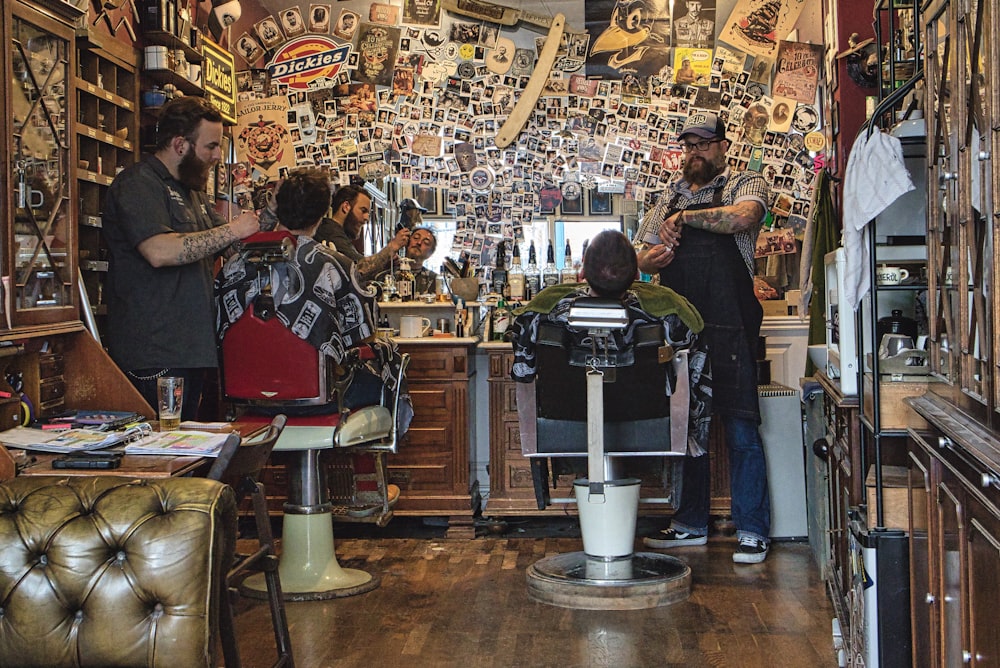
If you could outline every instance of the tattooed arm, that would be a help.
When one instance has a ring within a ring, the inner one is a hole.
[[[392,259],[396,257],[400,249],[406,246],[410,233],[409,228],[401,228],[383,249],[372,255],[363,257],[356,262],[356,272],[363,283],[374,279],[378,274],[391,266]]]
[[[251,211],[246,211],[228,223],[206,230],[189,233],[166,233],[154,235],[140,243],[136,248],[153,267],[177,266],[192,263],[214,255],[237,241],[245,238],[258,231],[260,227],[257,215]]]
[[[679,230],[684,225],[719,234],[732,234],[748,230],[759,224],[766,211],[759,201],[752,200],[744,200],[732,205],[706,209],[687,210],[681,211],[666,219],[660,227],[660,237],[666,243],[673,242],[673,234],[665,237],[664,232]]]

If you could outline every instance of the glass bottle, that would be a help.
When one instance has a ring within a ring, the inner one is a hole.
[[[496,254],[496,263],[491,275],[491,286],[492,292],[494,292],[502,297],[506,295],[508,277],[508,273],[505,267],[505,245],[502,240],[498,246]]]
[[[415,280],[411,268],[411,260],[405,256],[399,259],[400,267],[395,278],[397,294],[402,301],[412,301],[414,297],[414,286]]]
[[[546,263],[541,272],[541,289],[558,284],[560,279],[560,275],[555,263],[554,247],[551,238],[548,243],[547,252]]]
[[[574,283],[577,279],[577,273],[573,266],[570,240],[567,239],[564,251],[564,263],[560,273],[560,283]]]
[[[529,300],[538,294],[541,288],[541,278],[538,266],[535,246],[534,241],[531,241],[529,248],[528,264],[525,273],[525,299]]]
[[[510,317],[510,312],[503,298],[501,298],[494,309],[492,315],[493,316],[491,338],[496,341],[502,341],[509,325]]]
[[[576,259],[574,263],[574,268],[577,278],[576,277],[577,282],[584,282],[583,269],[582,263],[585,257],[589,242],[589,239],[585,239],[582,245],[582,249],[580,258]]]
[[[509,298],[512,303],[521,303],[525,298],[525,273],[521,266],[519,248],[519,244],[513,243],[511,265],[507,277]]]

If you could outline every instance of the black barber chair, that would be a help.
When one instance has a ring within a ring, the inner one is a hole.
[[[620,350],[611,345],[611,332],[629,327],[627,312],[618,301],[579,297],[571,307],[567,324],[540,323],[536,348],[537,372],[532,398],[529,385],[518,398],[523,454],[531,458],[536,497],[540,509],[549,503],[548,462],[586,457],[587,477],[573,483],[585,551],[546,557],[528,569],[529,594],[534,600],[564,607],[595,609],[637,609],[659,606],[686,599],[690,590],[690,569],[677,558],[655,553],[633,552],[640,479],[622,476],[624,459],[638,457],[678,458],[686,453],[689,400],[687,351],[675,351],[664,343],[660,324],[637,325],[631,346]],[[676,375],[675,392],[668,398],[664,392],[669,366]],[[570,330],[587,332],[585,337],[572,337]],[[677,485],[681,476],[670,476]]]

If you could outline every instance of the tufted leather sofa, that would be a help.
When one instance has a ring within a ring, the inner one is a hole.
[[[0,485],[0,667],[36,666],[50,668],[85,666],[215,667],[219,605],[226,569],[231,562],[235,546],[236,510],[232,489],[216,481],[199,478],[176,478],[144,481],[112,477],[17,477]]]

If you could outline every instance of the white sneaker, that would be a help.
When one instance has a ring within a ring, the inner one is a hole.
[[[764,541],[748,535],[744,535],[739,538],[737,549],[733,556],[734,563],[754,564],[763,562],[766,558],[769,550],[769,545]]]

